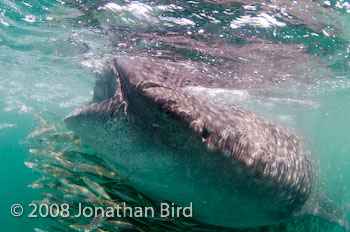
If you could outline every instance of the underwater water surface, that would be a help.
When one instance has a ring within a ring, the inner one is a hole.
[[[268,86],[253,86],[229,92],[224,91],[208,93],[210,97],[236,104],[247,109],[270,117],[286,125],[304,136],[318,160],[320,168],[318,185],[327,190],[334,201],[346,212],[348,220],[350,219],[350,98],[350,27],[350,1],[227,1],[120,1],[26,0],[22,1],[0,0],[0,187],[0,231],[31,231],[35,228],[52,224],[52,219],[28,218],[29,204],[34,200],[40,199],[41,190],[34,190],[26,186],[42,176],[25,167],[24,160],[29,156],[27,135],[41,126],[34,114],[38,114],[51,124],[64,125],[63,118],[75,109],[91,100],[95,79],[108,61],[114,56],[159,57],[172,60],[191,60],[198,64],[210,64],[217,78],[230,70],[231,64],[250,64],[251,70],[237,70],[237,78],[271,78]],[[10,210],[12,204],[24,204],[25,215],[21,217],[12,216]],[[230,54],[236,47],[237,54]],[[275,81],[274,76],[284,77]],[[192,91],[204,91],[198,87]]]

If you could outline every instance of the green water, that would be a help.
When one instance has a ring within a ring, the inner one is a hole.
[[[187,47],[154,42],[147,33],[171,31],[180,32],[190,37],[205,41],[209,40],[209,35],[224,39],[229,44],[244,44],[247,38],[257,38],[285,44],[301,44],[306,48],[305,52],[315,55],[315,61],[308,63],[310,72],[304,72],[305,77],[312,73],[316,78],[284,87],[277,91],[273,89],[268,97],[253,92],[242,98],[234,99],[237,104],[273,117],[301,132],[308,140],[312,141],[315,152],[319,158],[321,172],[320,176],[322,188],[327,189],[334,200],[350,214],[349,178],[350,174],[350,78],[349,74],[350,32],[348,24],[350,19],[349,8],[346,1],[320,1],[323,12],[315,16],[312,10],[303,15],[295,12],[293,17],[300,16],[298,23],[288,20],[281,9],[257,5],[256,9],[242,6],[254,5],[235,2],[216,4],[206,1],[199,3],[195,1],[141,1],[137,2],[119,1],[91,1],[34,1],[1,0],[0,8],[0,126],[0,157],[0,185],[2,190],[0,194],[0,231],[31,231],[42,224],[52,223],[47,219],[28,218],[29,204],[32,200],[40,199],[40,191],[25,187],[39,177],[24,165],[23,160],[29,155],[25,138],[29,133],[40,125],[33,115],[37,112],[50,122],[61,123],[65,115],[91,99],[94,82],[94,76],[91,70],[99,69],[99,65],[115,54],[137,54],[144,51],[151,54],[168,50],[174,52],[173,56],[178,55],[213,64],[220,62],[215,56]],[[25,216],[17,218],[11,215],[10,206],[18,202],[25,206]],[[263,12],[275,17],[276,22],[272,19],[265,21],[258,15]],[[257,19],[243,23],[245,14]],[[138,35],[136,40],[132,40],[133,33]]]

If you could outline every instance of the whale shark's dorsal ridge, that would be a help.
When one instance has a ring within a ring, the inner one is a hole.
[[[211,77],[188,62],[184,63],[160,59],[132,58],[118,58],[110,63],[116,77],[117,90],[112,97],[93,103],[78,110],[66,118],[67,126],[81,136],[82,140],[102,155],[112,167],[123,176],[130,176],[129,180],[135,187],[156,198],[170,201],[183,206],[193,201],[196,220],[220,226],[245,228],[267,225],[287,220],[296,215],[305,214],[312,214],[345,227],[345,216],[338,210],[336,216],[326,209],[333,204],[329,201],[318,206],[323,207],[319,212],[311,212],[312,206],[318,201],[313,191],[314,179],[314,164],[310,153],[304,146],[301,138],[271,120],[234,105],[218,101],[211,96],[211,91],[218,89],[231,90],[237,88],[234,80]],[[199,86],[207,91],[194,91]],[[213,206],[217,212],[213,216]]]

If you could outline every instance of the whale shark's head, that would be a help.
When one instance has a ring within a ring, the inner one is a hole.
[[[210,224],[231,227],[240,227],[261,226],[281,222],[297,215],[312,214],[345,227],[345,215],[324,195],[316,193],[314,189],[315,169],[312,157],[305,147],[301,138],[284,127],[277,124],[271,120],[234,105],[228,105],[212,98],[210,92],[219,89],[233,90],[236,83],[223,79],[213,79],[189,64],[155,59],[129,58],[120,59],[112,62],[111,66],[114,74],[110,72],[97,82],[93,102],[74,112],[65,119],[67,126],[81,136],[84,142],[104,155],[113,168],[125,175],[131,174],[131,180],[138,188],[153,196],[185,205],[194,196],[198,196],[193,200],[198,213],[197,219]],[[221,207],[216,216],[212,214],[215,203]],[[194,91],[198,86],[207,91]],[[179,190],[175,193],[171,193],[172,189]],[[159,184],[154,184],[155,179]]]

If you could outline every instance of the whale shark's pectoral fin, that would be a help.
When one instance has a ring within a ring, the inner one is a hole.
[[[324,190],[319,189],[315,189],[309,198],[303,206],[300,211],[299,211],[294,215],[296,216],[311,215],[318,218],[323,220],[329,223],[332,223],[342,228],[346,232],[348,231],[349,227],[345,212],[335,204]]]
[[[73,118],[74,116],[101,115],[109,117],[115,117],[121,110],[127,116],[128,106],[130,105],[131,97],[131,87],[129,82],[124,73],[117,64],[115,60],[111,60],[110,66],[112,70],[104,73],[98,76],[95,83],[93,99],[89,104],[75,111],[65,118]]]
[[[108,70],[105,72],[96,74],[95,77],[96,78],[95,83],[93,94],[93,98],[90,103],[92,103],[101,102],[114,96],[117,90],[117,85],[115,76],[112,70]]]

